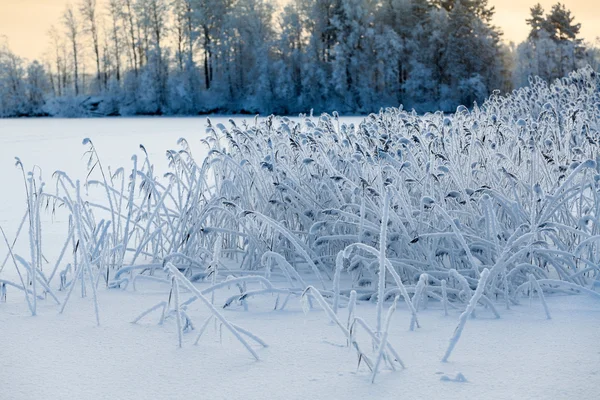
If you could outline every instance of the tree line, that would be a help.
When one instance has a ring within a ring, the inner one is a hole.
[[[43,60],[28,62],[11,51],[6,44],[0,44],[0,116],[57,115],[61,116],[194,114],[209,113],[280,113],[317,112],[337,110],[344,113],[364,113],[399,104],[422,111],[438,109],[451,111],[458,105],[480,102],[496,89],[505,92],[527,83],[528,76],[534,74],[551,80],[587,63],[595,67],[600,58],[596,47],[584,44],[579,35],[580,27],[565,6],[559,3],[546,13],[539,4],[531,9],[529,38],[517,47],[503,44],[501,31],[491,23],[495,11],[486,0],[291,0],[281,9],[274,0],[104,0],[80,0],[76,6],[68,5],[59,22],[49,31],[47,51]]]

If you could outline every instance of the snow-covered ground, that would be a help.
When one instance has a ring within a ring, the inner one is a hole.
[[[75,298],[62,315],[48,302],[35,318],[28,315],[23,300],[0,305],[0,334],[1,340],[0,399],[14,400],[75,398],[82,399],[348,399],[592,399],[600,397],[600,348],[597,341],[600,328],[600,301],[582,296],[561,296],[547,299],[554,319],[546,320],[539,301],[503,312],[501,320],[482,312],[469,322],[450,362],[440,362],[459,315],[455,310],[446,318],[439,304],[430,303],[430,308],[420,313],[422,328],[414,333],[408,330],[410,315],[402,305],[392,321],[390,340],[399,352],[407,368],[396,372],[384,371],[373,385],[365,366],[356,373],[357,357],[345,345],[345,338],[320,309],[304,315],[296,299],[283,311],[273,311],[274,298],[251,301],[249,313],[239,309],[225,312],[230,320],[260,336],[270,347],[257,350],[261,360],[256,361],[224,330],[221,341],[212,323],[197,346],[193,345],[195,333],[185,334],[183,348],[178,348],[174,320],[157,326],[159,315],[154,313],[135,325],[130,323],[141,311],[166,298],[168,289],[146,284],[138,292],[100,291],[102,326],[95,326],[91,299]],[[199,324],[209,313],[198,305],[188,312]],[[357,311],[360,316],[373,315],[374,304],[360,304]],[[460,372],[468,382],[447,381],[445,377],[455,379]]]
[[[293,297],[285,310],[273,310],[276,299],[270,296],[249,299],[249,312],[238,306],[222,311],[230,321],[256,334],[268,344],[267,348],[254,347],[261,359],[256,362],[228,332],[211,323],[197,345],[193,344],[199,327],[210,312],[195,302],[187,311],[197,329],[184,335],[183,347],[178,349],[175,319],[158,326],[159,312],[149,315],[137,324],[129,323],[141,312],[169,296],[169,286],[151,282],[141,282],[135,290],[99,290],[101,325],[96,327],[91,297],[74,296],[62,315],[51,301],[39,302],[37,316],[31,317],[22,296],[16,291],[9,292],[6,303],[0,303],[0,400],[80,398],[84,399],[368,399],[413,398],[476,399],[585,399],[600,398],[600,301],[592,297],[557,295],[546,298],[553,318],[547,320],[538,298],[503,311],[499,320],[486,310],[478,309],[477,318],[469,318],[462,337],[448,363],[440,362],[462,310],[451,309],[446,317],[440,304],[431,300],[427,309],[418,312],[422,329],[409,332],[410,314],[404,303],[400,303],[391,323],[389,339],[407,367],[394,372],[385,369],[373,386],[364,363],[357,369],[357,354],[346,347],[346,338],[319,307],[304,314],[299,300]],[[14,156],[19,156],[27,168],[39,164],[49,185],[52,171],[62,169],[76,178],[85,179],[84,136],[92,139],[105,165],[124,166],[143,143],[159,172],[166,171],[165,149],[174,148],[179,137],[187,137],[196,157],[204,156],[198,140],[205,136],[204,119],[141,118],[90,120],[0,120],[0,187],[4,189],[0,202],[0,223],[12,239],[26,207],[21,172],[14,167]],[[49,258],[59,253],[66,227],[58,215],[55,225],[45,225],[45,248]],[[375,304],[359,302],[356,314],[374,325]],[[218,293],[217,303],[240,291],[234,287]],[[348,315],[345,307],[338,314],[344,322]],[[6,253],[5,245],[0,246],[2,258]],[[182,289],[182,298],[190,295]]]

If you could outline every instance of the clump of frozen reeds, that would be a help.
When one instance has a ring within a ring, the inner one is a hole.
[[[506,96],[492,95],[481,107],[461,108],[451,117],[440,112],[422,115],[392,107],[366,117],[359,125],[347,124],[335,117],[270,118],[250,124],[213,124],[209,119],[204,139],[207,157],[195,159],[186,140],[178,141],[179,149],[166,151],[170,169],[157,173],[143,145],[129,167],[111,168],[101,163],[92,141],[86,140],[90,162],[85,190],[100,189],[102,200],[82,201],[79,186],[63,172],[55,172],[51,193],[44,185],[38,168],[28,175],[21,165],[27,196],[27,211],[13,241],[5,238],[8,251],[2,265],[15,265],[21,281],[0,280],[2,296],[14,288],[23,292],[33,315],[37,300],[49,293],[64,308],[76,286],[84,298],[91,288],[93,296],[101,281],[106,287],[126,289],[150,281],[176,290],[178,284],[197,294],[179,305],[180,331],[191,326],[185,314],[186,303],[209,295],[210,320],[220,320],[214,310],[213,291],[230,286],[240,289],[223,306],[244,305],[254,296],[276,296],[275,308],[283,309],[291,298],[304,295],[307,302],[317,301],[335,322],[341,308],[348,306],[354,314],[356,301],[375,301],[375,330],[353,314],[347,324],[338,324],[351,344],[353,328],[363,327],[381,348],[385,331],[384,304],[402,296],[411,319],[410,330],[419,326],[418,312],[428,299],[440,300],[443,309],[456,308],[473,317],[478,304],[500,316],[495,303],[517,304],[525,288],[536,290],[540,297],[557,292],[599,294],[594,290],[600,277],[600,107],[598,75],[588,67],[550,85],[539,80]],[[58,260],[46,260],[40,213],[44,208],[67,213],[69,224]],[[29,256],[12,254],[16,239],[29,241]],[[161,302],[143,314],[162,309],[161,321],[172,312],[168,302]],[[221,321],[234,335],[244,335],[243,330]],[[49,275],[42,270],[48,261],[52,267]],[[209,284],[209,289],[193,289],[200,284]],[[57,290],[68,294],[59,300]],[[364,357],[371,369],[376,364]]]

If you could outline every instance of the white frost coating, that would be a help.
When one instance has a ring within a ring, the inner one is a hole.
[[[541,285],[547,285],[551,287],[553,286],[566,288],[571,289],[585,293],[593,297],[600,299],[600,293],[593,290],[588,289],[579,285],[574,284],[570,282],[562,281],[551,279],[538,279],[537,282]]]
[[[91,165],[90,172],[97,165],[102,177],[103,181],[103,186],[105,190],[111,213],[112,230],[113,230],[112,234],[113,240],[117,240],[116,223],[115,219],[117,215],[113,203],[113,198],[111,195],[109,187],[111,187],[108,183],[103,166],[100,159],[95,147],[92,141],[88,138],[84,138],[82,144],[85,145],[89,145],[89,159],[88,163],[90,167]],[[77,202],[81,204],[80,191],[79,186],[79,182],[76,182],[76,187],[78,198]],[[94,159],[95,159],[95,163],[91,166]]]
[[[356,303],[357,296],[357,292],[353,289],[350,293],[349,301],[348,306],[348,312],[347,329],[350,330],[350,325],[354,318]]]
[[[76,271],[76,276],[74,276],[65,299],[59,313],[63,313],[73,291],[76,285],[77,280],[79,280],[83,291],[85,287],[85,274],[88,273],[90,283],[92,290],[96,322],[98,326],[100,325],[99,312],[99,308],[97,299],[96,286],[94,281],[87,248],[88,242],[85,237],[81,214],[81,209],[82,205],[81,201],[80,182],[76,181],[76,201],[73,205],[73,211],[74,233],[73,238],[77,237],[79,242],[78,251],[80,248],[81,254],[81,262]]]
[[[482,272],[480,276],[479,282],[477,288],[472,296],[466,309],[459,317],[459,323],[456,328],[452,337],[451,337],[449,345],[442,359],[442,362],[446,362],[450,356],[459,339],[461,335],[467,320],[469,316],[474,310],[480,297],[482,296],[489,276],[489,271],[486,267]]]
[[[214,317],[215,316],[211,315],[210,316],[206,318],[202,325],[194,342],[194,345],[197,345],[203,334],[208,326],[210,322]]]
[[[376,319],[377,317],[376,331],[379,336],[381,336],[383,307],[385,288],[386,257],[387,239],[387,226],[389,215],[390,192],[386,188],[385,192],[383,206],[383,213],[380,231],[379,246],[379,266],[378,275],[379,279],[378,284],[378,291],[377,312]]]
[[[264,264],[268,258],[273,258],[278,264],[286,276],[290,276],[290,279],[293,278],[301,285],[302,289],[304,289],[308,286],[304,280],[299,274],[296,270],[283,256],[278,253],[270,251],[266,251],[262,256],[261,261]],[[290,286],[298,286],[294,285],[290,280]]]
[[[398,296],[396,296],[392,305],[389,309],[386,317],[385,326],[383,333],[382,333],[377,353],[377,357],[373,369],[371,379],[371,383],[374,383],[377,374],[379,369],[380,364],[384,356],[385,350],[387,345],[387,341],[391,319],[392,316],[396,308]]]
[[[325,300],[319,291],[312,286],[308,286],[302,294],[302,298],[308,300],[308,295],[312,295],[317,301],[323,310],[324,310],[331,320],[333,322],[342,330],[347,339],[351,339],[350,338],[349,330],[345,328],[329,305]],[[308,309],[304,312],[307,313]],[[304,304],[303,309],[304,311]]]
[[[174,276],[196,296],[197,296],[212,313],[243,345],[258,362],[259,359],[258,355],[240,334],[216,309],[206,297],[186,278],[181,273],[172,263],[166,263],[165,268],[169,270]]]
[[[28,178],[29,188],[27,196],[29,215],[29,242],[31,261],[32,268],[37,269],[38,262],[37,257],[37,249],[39,244],[37,240],[35,229],[37,224],[35,216],[37,215],[35,211],[37,202],[34,202],[33,197],[39,198],[38,194],[34,192],[33,177]],[[27,280],[31,285],[33,294],[32,299],[32,314],[34,317],[37,313],[37,286],[35,276],[32,271],[27,270]]]
[[[211,272],[211,285],[214,286],[217,282],[218,271],[218,266],[220,262],[222,248],[223,236],[219,233],[216,238],[213,250],[213,259],[210,264]],[[214,290],[211,294],[211,303],[214,304],[215,295]]]
[[[423,296],[426,296],[426,285],[429,278],[427,274],[423,273],[420,276],[415,289],[415,293],[413,296],[413,303],[418,313],[419,308],[423,300]]]
[[[293,281],[290,272],[286,266],[278,263],[273,254],[278,254],[273,252],[265,252],[261,258],[261,263],[265,268],[265,278],[268,279],[271,277],[272,271],[272,265],[278,265],[281,270],[286,278],[289,284],[292,288],[296,286]]]
[[[352,326],[354,331],[356,326],[361,326],[369,335],[373,342],[373,346],[378,347],[380,342],[380,338],[378,338],[376,334],[368,325],[363,319],[359,317],[355,317]],[[387,351],[389,351],[393,357],[393,358],[386,354],[387,360],[392,368],[395,369],[391,360],[394,360],[398,362],[402,368],[406,368],[403,362],[394,348],[388,340],[387,345]],[[372,365],[371,368],[372,371]]]
[[[442,302],[444,310],[444,315],[447,316],[448,316],[448,307],[447,288],[447,282],[445,279],[441,281],[442,293]]]
[[[76,195],[77,202],[74,206],[74,211],[73,215],[75,224],[75,228],[79,241],[79,247],[81,248],[82,262],[80,267],[82,271],[81,276],[82,288],[84,284],[85,271],[87,270],[93,295],[93,300],[96,319],[96,322],[98,326],[100,325],[99,310],[96,288],[94,281],[87,248],[88,242],[85,238],[81,214],[82,202],[80,187],[80,182],[76,181]]]
[[[479,277],[479,271],[477,265],[469,247],[466,242],[464,236],[461,231],[457,226],[455,222],[442,207],[438,206],[436,208],[440,213],[447,221],[450,225],[457,238],[457,239],[466,253],[467,254],[467,258],[471,264],[474,271],[477,277]]]
[[[4,259],[4,260],[0,266],[0,273],[2,272],[4,268],[10,257],[11,252],[14,250],[14,247],[19,237],[29,213],[26,211],[21,219],[21,221],[18,228],[14,238],[12,244],[8,244],[8,240],[6,237],[6,243],[9,250]]]
[[[353,326],[359,319],[365,329],[369,332],[375,344],[379,343],[379,337],[359,318],[354,318],[354,319],[349,329],[343,326],[334,312],[318,290],[317,290],[312,286],[308,286],[302,295],[302,299],[307,299],[309,295],[314,297],[322,308],[333,322],[338,326],[346,338],[348,343],[354,348],[358,355],[359,359],[359,366],[362,359],[364,360],[368,367],[373,371],[373,364],[369,358],[361,349],[353,333]],[[392,346],[388,342],[387,346],[395,357],[396,357],[403,367],[404,366]]]
[[[459,282],[463,289],[462,291],[465,295],[466,297],[465,301],[469,301],[472,295],[472,291],[465,277],[458,273],[455,269],[451,269],[449,272],[449,276],[454,278]]]
[[[119,262],[120,266],[123,265],[126,254],[127,246],[129,241],[130,227],[133,211],[134,197],[136,184],[137,170],[137,157],[135,154],[132,158],[133,166],[127,201],[127,214],[124,229],[122,240],[122,249]]]
[[[334,294],[333,303],[333,313],[337,314],[339,303],[340,279],[341,272],[343,268],[344,255],[342,250],[336,255],[335,269],[333,281],[333,290]]]
[[[365,196],[361,196],[360,214],[359,227],[358,231],[359,233],[359,242],[362,242],[363,240],[365,228],[365,209],[366,205]]]
[[[59,306],[62,304],[49,286],[44,278],[41,271],[37,269],[33,270],[32,266],[25,260],[19,256],[15,255],[16,260],[20,262],[26,269],[32,278],[32,280],[35,275],[35,279],[41,284],[47,294],[48,293],[52,297]]]
[[[52,281],[53,278],[60,265],[60,263],[64,256],[67,249],[72,238],[73,232],[73,230],[71,226],[69,226],[69,232],[67,236],[67,238],[62,247],[61,253],[60,254],[50,275],[48,278],[48,281]]]
[[[182,330],[181,313],[179,301],[179,285],[175,276],[172,276],[172,291],[175,305],[174,308],[176,318],[176,322],[178,339],[178,347],[181,348],[182,346]]]
[[[252,212],[252,214],[256,215],[262,219],[267,222],[289,240],[294,246],[298,252],[305,260],[309,265],[316,276],[324,288],[326,287],[325,283],[321,274],[318,268],[313,261],[301,243],[286,229],[277,222],[263,214],[255,212]]]
[[[7,238],[3,228],[0,225],[0,232],[2,233],[5,243],[9,250],[9,254],[12,260],[20,280],[31,315],[34,316],[35,314],[35,309],[33,308],[33,304],[30,299],[28,290],[24,279],[18,267],[16,259],[11,246],[10,246]]]
[[[420,275],[419,280],[415,289],[415,294],[414,294],[412,302],[414,305],[415,312],[418,312],[419,306],[422,300],[423,296],[427,296],[426,289],[426,284],[428,279],[428,275],[424,273]],[[416,320],[413,318],[411,321],[410,329],[411,331],[415,329]]]
[[[136,317],[132,322],[134,325],[138,322],[144,317],[154,311],[162,307],[163,309],[163,313],[164,315],[164,310],[167,306],[167,302],[166,301],[162,301],[157,304],[151,307]]]
[[[259,344],[263,347],[268,347],[268,346],[262,339],[245,329],[233,323],[230,324],[236,329],[236,330],[245,335]]]
[[[546,302],[545,297],[543,291],[538,282],[535,278],[533,274],[529,274],[529,281],[531,284],[531,293],[535,289],[540,299],[545,311],[547,319],[551,319],[551,317],[548,306]]]
[[[503,295],[504,293],[505,306],[507,310],[510,310],[510,303],[509,290],[508,277],[508,273],[505,268],[503,275]]]
[[[415,325],[418,329],[420,326],[418,320],[417,313],[415,309],[412,301],[400,277],[390,262],[386,258],[385,263],[388,271],[394,279],[396,284],[398,287],[411,313],[412,317],[411,324],[412,329]],[[344,250],[344,255],[347,259],[354,248],[360,249],[369,252],[377,257],[380,253],[378,250],[370,246],[360,243],[356,243],[346,247]]]

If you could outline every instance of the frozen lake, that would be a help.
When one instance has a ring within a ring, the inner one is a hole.
[[[139,145],[143,143],[158,169],[164,169],[166,165],[165,150],[177,147],[177,139],[185,136],[194,150],[200,150],[199,139],[205,135],[206,118],[120,118],[114,119],[24,119],[0,120],[0,166],[3,172],[1,179],[2,187],[21,179],[14,167],[14,157],[19,156],[28,169],[35,164],[40,166],[48,180],[52,171],[61,170],[74,175],[83,173],[86,168],[85,147],[81,142],[86,137],[92,139],[100,155],[105,166],[128,166],[133,154],[140,154]],[[227,123],[229,117],[213,118],[214,123]],[[236,122],[241,122],[244,118],[235,117]]]
[[[22,188],[22,177],[14,166],[15,158],[19,156],[28,170],[34,165],[41,167],[46,181],[50,182],[51,174],[56,170],[63,170],[73,177],[84,178],[87,159],[83,156],[88,147],[82,145],[82,139],[91,138],[102,159],[104,166],[121,167],[129,167],[132,154],[142,154],[138,145],[143,144],[158,172],[165,172],[167,164],[165,150],[178,148],[177,140],[182,137],[187,139],[196,158],[201,157],[205,148],[200,143],[200,139],[205,137],[206,117],[188,118],[159,118],[117,118],[95,119],[0,119],[0,187]],[[221,123],[229,127],[229,120],[233,119],[238,125],[246,121],[250,124],[254,123],[254,116],[210,116],[213,125]],[[358,124],[364,118],[360,117],[344,117],[343,122]],[[2,209],[12,204],[0,204]]]

